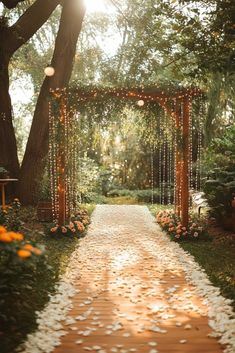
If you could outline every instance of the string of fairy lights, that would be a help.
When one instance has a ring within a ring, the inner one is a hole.
[[[66,109],[66,102],[63,108],[63,120],[61,117],[61,107],[54,101],[49,101],[49,166],[50,176],[51,196],[53,220],[57,223],[59,218],[60,206],[60,200],[59,200],[61,189],[64,188],[65,202],[64,206],[65,208],[65,217],[68,218],[73,214],[77,206],[76,202],[77,198],[77,185],[76,180],[77,166],[77,131],[76,127],[78,123],[77,120],[77,115]]]
[[[203,110],[200,103],[199,115],[197,123],[198,129],[194,129],[194,124],[196,120],[193,116],[193,100],[202,100],[203,97],[201,91],[197,88],[181,89],[174,91],[157,89],[155,92],[150,89],[138,88],[126,89],[128,88],[91,88],[85,87],[84,89],[80,88],[72,89],[58,89],[52,90],[52,98],[50,102],[49,125],[49,158],[52,207],[54,220],[57,221],[59,216],[59,200],[61,171],[62,170],[64,179],[66,197],[65,198],[66,216],[71,215],[76,207],[76,200],[78,200],[79,191],[77,186],[79,166],[79,153],[77,133],[79,132],[78,124],[81,105],[86,106],[87,102],[92,103],[95,107],[99,100],[105,101],[107,97],[115,99],[130,99],[137,103],[139,109],[147,109],[148,103],[155,103],[161,107],[161,113],[156,116],[158,120],[158,140],[151,142],[151,176],[152,204],[154,201],[154,186],[158,187],[159,201],[162,204],[169,204],[173,203],[182,206],[182,178],[177,182],[176,170],[182,175],[184,164],[182,160],[184,144],[183,138],[184,112],[184,100],[188,98],[189,120],[188,143],[188,168],[189,188],[200,189],[202,142]],[[63,122],[60,118],[60,105],[61,97],[65,97],[65,116]],[[64,149],[65,159],[63,168],[61,170],[60,160],[60,154]],[[193,143],[197,130],[197,154],[193,153]],[[156,127],[151,121],[151,132]],[[178,123],[176,123],[176,115],[178,114]],[[157,176],[158,183],[154,182]],[[177,112],[177,105],[179,108],[179,114]],[[196,168],[192,167],[196,162]],[[190,204],[190,193],[188,203]],[[157,168],[158,173],[154,174]]]

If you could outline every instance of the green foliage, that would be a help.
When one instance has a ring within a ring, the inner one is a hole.
[[[4,208],[0,207],[0,224],[4,225],[7,229],[16,231],[19,230],[19,229],[22,224],[22,222],[20,216],[21,209],[21,205],[18,199],[13,199],[15,200],[11,203],[12,204],[6,207],[8,208],[2,209]]]
[[[99,193],[93,192],[88,192],[84,195],[83,196],[83,202],[89,204],[106,204],[107,202],[107,198]]]
[[[83,202],[87,202],[85,199],[87,193],[91,192],[97,189],[98,187],[98,180],[100,172],[99,166],[98,165],[94,160],[90,158],[86,155],[84,155],[84,157],[79,159],[78,183],[78,191],[80,195],[80,201]]]
[[[2,179],[9,177],[9,173],[7,169],[5,167],[1,166],[0,167],[0,178],[4,178]]]
[[[136,200],[137,202],[142,203],[159,203],[160,199],[160,193],[159,189],[154,189],[152,192],[152,189],[137,190],[121,189],[112,189],[108,194],[109,197],[129,197]],[[171,195],[170,197],[172,203],[173,201],[173,190],[171,190]],[[165,198],[166,200],[168,196],[166,193]]]
[[[154,203],[159,203],[160,201],[160,196],[159,189],[154,189],[152,193],[152,190],[148,189],[149,190],[137,190],[135,194],[138,201],[138,202],[149,203],[153,202]]]
[[[214,138],[212,145],[208,152],[207,162],[210,168],[208,172],[208,179],[205,183],[204,188],[206,198],[211,209],[210,212],[212,216],[216,218],[216,220],[226,228],[231,229],[235,229],[235,220],[232,219],[235,217],[235,209],[232,205],[232,201],[235,196],[235,166],[234,155],[235,149],[234,145],[235,133],[235,126],[230,126],[221,137]]]
[[[39,201],[46,201],[51,200],[50,180],[48,167],[48,163],[47,162],[43,175],[42,173],[42,177],[38,181],[37,195],[35,195],[35,198]]]
[[[1,344],[1,352],[10,352],[17,342],[21,339],[21,335],[28,331],[28,327],[32,320],[30,301],[34,299],[38,295],[34,288],[41,270],[46,273],[49,269],[46,264],[43,252],[43,247],[34,242],[28,240],[20,233],[16,233],[12,231],[7,231],[4,227],[0,226],[0,251],[1,255],[0,260],[0,310]],[[42,295],[44,287],[42,285],[41,293]]]

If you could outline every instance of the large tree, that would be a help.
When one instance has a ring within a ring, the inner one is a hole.
[[[12,112],[11,99],[9,93],[9,63],[14,53],[34,35],[37,31],[47,20],[60,2],[60,0],[36,0],[14,24],[9,27],[2,19],[0,29],[0,164],[5,166],[10,172],[11,176],[17,177],[19,173],[19,166],[15,135],[12,120]],[[3,3],[10,8],[15,7],[19,1],[11,1],[4,0]]]
[[[42,85],[36,106],[31,129],[20,173],[20,178],[18,195],[24,204],[32,204],[35,200],[37,192],[38,183],[42,174],[45,158],[48,152],[49,119],[48,100],[51,88],[62,88],[68,85],[72,71],[78,37],[81,29],[85,12],[85,8],[82,1],[74,0],[67,0],[64,4],[61,16],[59,30],[56,39],[53,57],[51,63],[55,70],[55,75],[52,77],[46,77]]]

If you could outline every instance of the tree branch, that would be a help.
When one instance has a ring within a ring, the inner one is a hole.
[[[3,5],[9,9],[15,8],[18,4],[19,3],[24,1],[26,0],[0,0],[3,4]]]
[[[8,29],[7,37],[5,41],[6,48],[10,55],[11,55],[20,47],[30,39],[37,31],[44,24],[61,1],[62,0],[36,0],[17,21],[15,24]]]

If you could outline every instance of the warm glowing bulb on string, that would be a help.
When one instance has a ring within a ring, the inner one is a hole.
[[[143,100],[139,100],[137,103],[137,105],[141,107],[142,106],[144,105],[144,101]]]
[[[48,65],[44,70],[45,75],[50,77],[54,75],[55,71],[55,70],[52,66]]]

